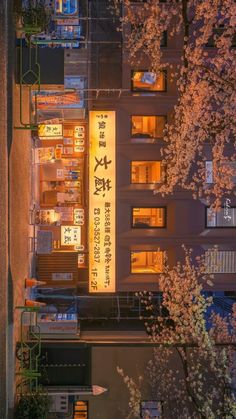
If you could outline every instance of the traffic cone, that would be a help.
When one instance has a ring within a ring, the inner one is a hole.
[[[25,281],[25,286],[26,288],[30,288],[36,286],[38,286],[46,284],[46,282],[44,281],[39,281],[35,278],[26,278]]]
[[[28,307],[41,307],[46,306],[46,303],[40,302],[33,300],[26,299],[25,302],[25,306]]]

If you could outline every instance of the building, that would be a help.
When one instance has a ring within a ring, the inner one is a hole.
[[[45,79],[40,91],[33,90],[32,97],[33,114],[37,122],[33,135],[35,192],[32,219],[35,231],[36,277],[47,283],[37,291],[37,299],[58,308],[58,312],[77,312],[80,323],[80,342],[94,344],[99,341],[105,343],[111,340],[117,343],[145,341],[146,337],[140,318],[143,309],[140,299],[134,294],[139,291],[153,291],[159,300],[158,276],[163,267],[163,252],[167,253],[171,265],[182,257],[181,243],[192,247],[194,257],[205,252],[209,272],[215,273],[214,292],[219,293],[215,301],[221,307],[224,296],[235,296],[236,252],[236,197],[230,197],[230,207],[226,204],[218,214],[212,215],[203,201],[195,201],[189,193],[179,190],[171,196],[162,197],[154,193],[162,179],[164,169],[161,160],[162,135],[165,124],[169,119],[177,98],[177,91],[168,71],[163,71],[158,78],[148,70],[148,61],[142,60],[136,65],[130,64],[125,46],[125,36],[116,31],[113,16],[105,0],[73,3],[69,14],[63,9],[64,1],[55,2],[58,28],[47,44],[46,39],[33,40],[43,57],[44,49],[40,49],[40,45],[50,44],[71,47],[58,49],[58,55],[63,56],[63,83]],[[163,53],[175,67],[180,59],[181,38],[171,38],[167,32],[163,40]],[[209,183],[213,182],[211,174],[211,160],[209,148],[207,167]],[[215,244],[219,247],[217,256],[210,251]],[[42,69],[47,67],[47,60],[42,58]],[[220,263],[214,272],[216,263],[215,256]],[[134,1],[134,8],[143,6]],[[46,49],[48,55],[55,50]]]
[[[39,279],[46,280],[57,287],[72,285],[78,288],[78,294],[101,292],[131,293],[142,290],[158,291],[158,273],[162,271],[163,251],[167,252],[170,263],[175,263],[181,256],[181,243],[193,247],[194,255],[205,253],[215,245],[219,248],[219,259],[223,264],[216,273],[215,291],[234,291],[234,275],[236,270],[235,235],[235,218],[234,197],[230,198],[230,207],[224,208],[212,217],[204,202],[193,200],[190,194],[177,190],[173,196],[162,197],[153,193],[161,181],[164,169],[161,162],[162,135],[165,122],[169,120],[176,98],[176,87],[167,71],[161,73],[158,79],[148,71],[148,62],[144,60],[135,66],[130,64],[125,47],[125,36],[115,30],[114,16],[104,2],[91,1],[86,11],[83,1],[77,4],[86,39],[73,49],[63,49],[64,59],[64,86],[45,84],[45,89],[36,94],[38,130],[35,140],[36,185],[34,221],[38,231],[37,266]],[[167,32],[163,41],[164,56],[175,66],[179,63],[181,38],[170,38]],[[209,155],[207,166],[209,184],[213,181],[211,173],[210,150],[206,150]],[[52,244],[49,255],[44,248],[40,249],[41,238],[44,247],[47,240]],[[212,273],[212,255],[207,253],[207,262]],[[106,253],[109,261],[105,272],[103,264]],[[98,207],[104,204],[104,213],[98,214]],[[226,210],[230,212],[230,217],[223,217]],[[99,266],[98,272],[93,272],[94,265]],[[104,232],[97,223],[105,224]],[[134,3],[134,8],[143,6],[139,3]],[[57,14],[61,6],[56,2]],[[60,263],[62,272],[56,272]],[[67,272],[69,264],[73,272]]]

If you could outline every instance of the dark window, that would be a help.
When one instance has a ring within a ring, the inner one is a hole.
[[[236,251],[232,250],[232,251],[229,250],[223,251],[215,249],[213,250],[209,250],[205,252],[205,260],[206,272],[211,274],[212,273],[217,273],[215,274],[224,273],[236,273]]]
[[[222,36],[225,30],[225,26],[224,25],[220,25],[217,27],[213,28],[213,32],[208,41],[206,45],[208,47],[212,47],[212,48],[216,47],[216,42],[218,38]],[[235,33],[232,39],[232,47],[236,47],[236,33]]]
[[[210,183],[208,184],[214,183],[213,163],[211,160],[210,160],[209,160],[205,162],[205,171],[206,183]],[[226,168],[232,173],[232,183],[235,184],[236,184],[236,161],[231,161],[224,163],[222,166]],[[221,167],[221,166],[219,166],[219,170]]]
[[[206,227],[211,228],[229,228],[236,227],[236,207],[231,207],[230,202],[231,204],[231,200],[228,198],[225,199],[224,207],[220,208],[220,210],[216,212],[210,209],[211,208],[206,208]]]
[[[141,36],[141,31],[142,31],[144,26],[143,23],[139,23],[135,24],[131,24],[131,32],[133,32],[136,36],[137,41]],[[161,47],[167,47],[167,31],[163,31],[163,32],[160,44]]]
[[[162,417],[162,403],[157,401],[142,401],[140,407],[140,415],[141,419],[161,419]]]

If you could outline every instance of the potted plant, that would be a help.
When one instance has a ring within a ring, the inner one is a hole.
[[[50,405],[50,399],[47,393],[40,391],[34,391],[28,394],[21,394],[16,405],[15,413],[14,418],[17,419],[47,419],[49,411]]]
[[[23,0],[19,2],[16,1],[15,6],[16,24],[20,30],[20,28],[25,32],[38,33],[45,31],[48,27],[50,20],[51,10],[47,6],[45,0]]]

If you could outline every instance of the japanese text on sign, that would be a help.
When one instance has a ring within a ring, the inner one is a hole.
[[[90,125],[89,182],[90,191],[89,196],[89,218],[90,222],[89,251],[89,269],[90,273],[89,278],[90,284],[89,289],[91,293],[100,292],[115,292],[115,193],[116,189],[115,178],[115,111],[90,111]]]
[[[63,129],[62,124],[41,124],[39,125],[38,126],[38,136],[43,139],[43,138],[47,139],[48,138],[61,138],[63,134]]]
[[[81,227],[77,226],[61,226],[61,245],[70,245],[68,246],[75,245],[80,245],[81,243]]]

